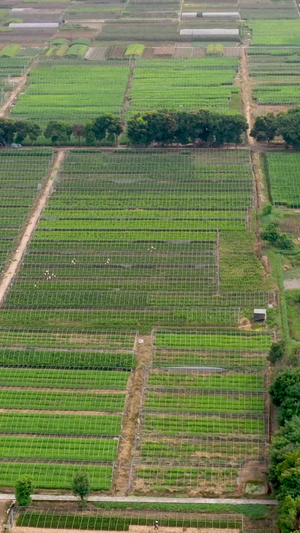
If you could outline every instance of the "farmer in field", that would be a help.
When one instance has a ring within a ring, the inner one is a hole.
[[[158,526],[159,528],[158,523],[158,522],[159,521],[155,520],[154,525],[154,529],[158,530]]]

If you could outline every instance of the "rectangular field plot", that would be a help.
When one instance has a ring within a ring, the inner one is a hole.
[[[236,100],[239,96],[239,88],[234,86],[234,80],[238,70],[238,58],[197,58],[193,59],[176,59],[138,60],[134,72],[132,85],[130,93],[131,103],[127,113],[131,115],[136,112],[162,108],[175,110],[207,108],[218,110],[226,110],[233,109],[236,105]]]
[[[129,73],[129,63],[113,64],[106,62],[93,65],[89,62],[67,61],[51,62],[47,61],[38,65],[30,74],[28,87],[24,95],[20,96],[17,104],[12,111],[13,118],[28,119],[34,120],[42,124],[57,119],[84,123],[102,113],[106,112],[120,114],[122,109]]]
[[[264,464],[267,424],[265,405],[265,371],[267,351],[270,345],[270,336],[266,334],[238,331],[223,330],[159,331],[154,332],[156,349],[140,416],[141,422],[140,433],[136,442],[136,456],[133,463],[135,478],[132,489],[136,493],[148,491],[158,493],[218,494],[230,494],[236,490],[241,469],[250,461],[257,461]]]
[[[295,20],[280,20],[280,24],[277,20],[254,20],[247,23],[247,25],[252,32],[252,45],[257,46],[300,46],[300,19],[295,17]]]
[[[63,165],[52,196],[40,221],[18,277],[6,300],[0,319],[2,329],[43,330],[49,335],[52,329],[70,334],[74,327],[84,333],[102,331],[150,331],[154,325],[176,326],[219,325],[237,325],[241,316],[242,301],[237,294],[221,298],[220,269],[223,260],[219,257],[224,235],[225,252],[229,246],[226,234],[232,235],[231,243],[245,238],[252,199],[252,175],[247,151],[224,152],[216,150],[194,153],[158,152],[102,152],[75,150],[69,153]],[[250,243],[244,255],[250,261],[252,241],[250,232],[247,237]]]
[[[153,512],[146,509],[139,510],[123,509],[122,510],[114,509],[108,512],[104,510],[95,509],[91,512],[83,514],[55,510],[49,509],[48,511],[35,509],[24,509],[18,513],[17,526],[13,526],[16,533],[20,533],[26,528],[31,531],[34,528],[52,528],[56,530],[71,529],[76,530],[97,531],[126,531],[140,533],[153,529]],[[230,514],[225,511],[223,515],[218,512],[218,514],[197,513],[184,516],[178,512],[163,512],[156,510],[155,517],[158,521],[160,530],[164,533],[179,533],[186,530],[190,533],[241,533],[244,531],[243,526],[243,518],[237,514]]]
[[[300,154],[296,153],[292,154],[280,153],[276,154],[269,153],[271,154],[265,154],[267,165],[267,169],[271,187],[271,196],[272,200],[275,205],[282,205],[290,207],[300,207],[300,189],[299,174]]]
[[[288,19],[297,19],[298,17],[297,8],[296,3],[292,0],[276,0],[276,3],[272,0],[261,0],[258,2],[255,0],[240,0],[239,7],[242,19],[261,19],[265,20]]]
[[[249,58],[250,72],[255,81],[254,97],[259,105],[298,105],[300,98],[299,84],[300,82],[300,47],[291,48],[285,47],[280,48],[256,47],[251,47],[248,52]]]
[[[130,372],[120,370],[116,371],[110,370],[109,354],[103,354],[102,369],[107,365],[107,370],[98,370],[102,352],[78,353],[78,363],[76,359],[76,352],[71,354],[44,350],[11,350],[1,347],[0,392],[2,411],[0,415],[0,466],[2,486],[13,486],[21,473],[29,473],[33,475],[38,488],[70,488],[73,473],[81,464],[87,468],[91,476],[91,483],[95,490],[105,490],[109,489],[121,428],[121,420],[126,398],[125,393]],[[115,365],[119,368],[126,365],[121,359],[127,355],[114,353],[111,357]],[[64,354],[66,358],[63,365]]]
[[[24,152],[17,152],[10,150],[2,149],[0,153],[0,186],[1,192],[0,205],[1,209],[0,222],[1,235],[0,238],[0,268],[2,270],[10,252],[12,252],[21,228],[25,222],[31,207],[47,175],[50,165],[52,159],[53,151],[49,149],[35,149]]]

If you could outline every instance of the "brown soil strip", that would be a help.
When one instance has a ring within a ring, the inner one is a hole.
[[[250,132],[253,124],[253,119],[254,115],[253,106],[252,94],[253,88],[253,82],[250,76],[249,69],[247,54],[247,47],[243,46],[240,61],[240,84],[242,101],[244,114],[246,118],[249,125],[249,128],[247,132],[247,140],[250,145],[254,143],[254,139],[250,136]]]
[[[17,273],[30,240],[35,230],[41,214],[47,203],[48,198],[52,192],[55,180],[59,171],[60,165],[62,164],[66,151],[58,150],[54,158],[45,187],[43,188],[33,211],[20,239],[18,247],[12,257],[8,266],[4,271],[3,275],[0,282],[0,308],[3,303],[7,291],[12,283],[14,278]]]
[[[153,348],[151,336],[143,336],[138,338],[135,347],[137,354],[137,364],[136,368],[132,373],[129,379],[129,390],[125,407],[122,425],[123,429],[122,431],[113,482],[113,488],[114,494],[121,496],[126,495],[130,490],[132,467],[132,462],[134,458],[136,436],[138,432],[140,422],[139,418],[139,414],[143,398],[143,393],[147,370],[151,364]],[[143,339],[143,343],[138,342]]]
[[[26,71],[23,75],[23,76],[18,79],[17,87],[11,93],[9,97],[0,108],[0,117],[4,117],[8,115],[11,106],[14,101],[24,89],[26,85],[27,81],[27,76],[29,72],[33,69],[36,64],[35,60],[31,65]]]

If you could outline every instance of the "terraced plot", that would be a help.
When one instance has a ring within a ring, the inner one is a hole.
[[[133,465],[136,476],[133,489],[136,493],[148,491],[162,493],[215,494],[233,493],[238,486],[238,476],[247,461],[264,461],[266,440],[265,394],[265,359],[270,343],[270,335],[250,332],[223,330],[196,330],[186,331],[158,330],[154,333],[156,350],[148,382],[144,405],[141,415],[141,429]]]
[[[1,230],[0,243],[0,267],[2,270],[6,261],[16,242],[20,229],[25,222],[35,198],[43,184],[49,170],[52,159],[53,151],[46,149],[36,149],[26,152],[17,152],[3,148],[0,153],[0,182],[1,196],[0,203],[1,209],[0,226]]]
[[[239,95],[239,88],[234,86],[234,80],[238,70],[238,58],[196,58],[195,59],[149,60],[138,59],[134,73],[132,87],[130,92],[131,104],[127,112],[131,115],[136,112],[162,108],[175,110],[184,109],[190,110],[202,108],[207,108],[219,110],[240,110]]]
[[[43,124],[51,120],[66,120],[72,123],[79,122],[84,123],[104,112],[120,114],[123,103],[129,75],[129,62],[124,62],[118,65],[107,62],[93,65],[89,62],[68,60],[67,62],[63,60],[58,62],[42,62],[30,73],[29,85],[24,95],[21,95],[12,111],[12,118],[33,119]]]

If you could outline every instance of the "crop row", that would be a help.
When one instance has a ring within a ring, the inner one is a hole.
[[[0,378],[0,386],[11,387],[25,387],[48,388],[75,389],[112,389],[125,390],[128,379],[128,373],[120,371],[108,371],[68,370],[53,370],[30,368],[17,368],[1,367]],[[5,354],[0,350],[0,356]]]
[[[234,372],[201,374],[201,369],[198,373],[195,368],[194,372],[189,371],[185,373],[175,373],[158,370],[152,370],[148,383],[152,390],[156,388],[164,390],[178,388],[182,390],[199,389],[202,391],[241,391],[264,392],[264,376],[260,374],[242,373]],[[155,357],[154,363],[157,362]]]

